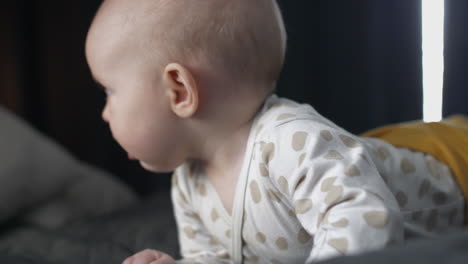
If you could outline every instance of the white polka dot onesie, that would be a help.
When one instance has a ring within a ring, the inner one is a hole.
[[[320,115],[310,105],[303,105],[272,95],[266,101],[262,109],[257,115],[250,131],[244,160],[236,188],[232,214],[227,213],[216,191],[202,171],[198,170],[196,164],[184,164],[176,170],[173,176],[172,198],[177,222],[182,256],[180,263],[306,263],[346,254],[355,254],[399,243],[410,237],[429,236],[462,226],[464,202],[463,196],[448,167],[426,154],[395,147],[378,139],[362,138],[348,133]]]

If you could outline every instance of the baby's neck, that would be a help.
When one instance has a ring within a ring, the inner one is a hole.
[[[257,87],[239,87],[235,92],[221,92],[217,90],[214,99],[205,109],[204,122],[199,126],[198,132],[197,157],[194,159],[199,161],[207,174],[213,177],[237,177],[241,168],[251,127],[258,112],[261,108],[267,96],[263,93],[257,92],[262,90]]]
[[[205,172],[210,178],[215,177],[223,178],[226,177],[230,178],[239,174],[244,156],[247,142],[250,130],[252,124],[252,120],[250,120],[236,130],[229,133],[222,134],[209,138],[205,146],[208,158],[201,161],[201,164]]]
[[[218,144],[212,154],[210,161],[201,164],[201,168],[206,176],[217,192],[222,203],[226,211],[231,214],[237,184],[240,173],[242,169],[248,139],[252,122],[248,122],[238,130],[227,136],[216,140]]]

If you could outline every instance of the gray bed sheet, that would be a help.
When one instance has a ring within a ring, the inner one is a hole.
[[[46,228],[20,222],[10,223],[2,228],[0,235],[0,263],[18,264],[26,263],[37,264],[41,263],[48,264],[64,263],[71,264],[97,264],[107,263],[105,264],[121,263],[127,257],[138,251],[148,248],[155,248],[178,257],[178,245],[174,220],[168,192],[162,192],[146,199],[137,206],[99,217],[86,219],[70,223],[58,228]]]
[[[128,256],[143,249],[152,248],[161,250],[179,258],[179,251],[175,223],[171,205],[169,192],[160,192],[144,200],[139,205],[100,217],[82,220],[57,228],[42,228],[18,223],[11,225],[0,233],[0,263],[23,264],[56,264],[60,263],[75,264],[103,264],[120,264]],[[434,239],[417,240],[409,241],[404,245],[355,256],[341,257],[320,262],[322,264],[364,264],[368,263],[391,264],[446,264],[468,264],[468,228],[457,233],[446,234]]]
[[[357,256],[340,257],[323,262],[320,264],[365,264],[369,263],[388,264],[468,264],[468,230],[466,229],[458,232],[444,235],[436,238],[410,241],[405,245],[381,250]]]

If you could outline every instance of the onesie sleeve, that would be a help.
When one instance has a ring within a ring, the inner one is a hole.
[[[186,179],[187,169],[182,167],[177,169],[172,176],[172,181],[171,194],[175,217],[177,226],[179,243],[182,257],[177,263],[184,264],[193,264],[197,263],[210,264],[220,264],[231,263],[228,251],[218,240],[209,234],[197,212],[191,207],[190,190]]]
[[[263,147],[263,161],[269,172],[270,180],[283,195],[294,212],[304,231],[313,237],[313,246],[306,263],[341,255],[355,254],[383,247],[395,242],[400,242],[403,238],[403,229],[401,216],[397,202],[382,180],[368,155],[359,138],[340,129],[323,124],[317,124],[313,122],[304,122],[300,120],[277,126],[271,134],[267,143],[270,147]]]

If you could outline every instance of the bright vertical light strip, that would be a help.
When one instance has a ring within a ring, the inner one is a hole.
[[[423,53],[423,119],[427,122],[440,121],[442,117],[443,77],[444,67],[443,53],[444,45],[444,0],[422,0],[422,33],[423,45],[422,49]]]

